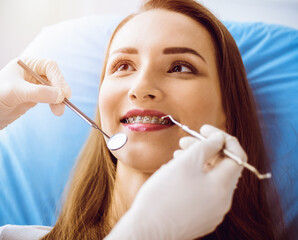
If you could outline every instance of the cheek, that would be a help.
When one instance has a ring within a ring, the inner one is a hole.
[[[100,89],[98,103],[99,101],[99,110],[102,128],[110,134],[113,132],[113,125],[115,122],[117,117],[116,113],[119,106],[120,99],[119,98],[119,93],[117,93],[117,88],[113,88],[108,82],[103,82]]]
[[[99,103],[99,113],[100,111],[101,120],[104,121],[104,117],[107,113],[107,111],[110,107],[109,106],[111,103],[109,94],[107,94],[108,92],[108,88],[107,90],[106,84],[102,83],[101,87],[100,88],[98,101]]]
[[[186,125],[199,132],[201,126],[204,124],[208,124],[212,125],[216,127],[221,127],[220,124],[223,115],[221,99],[221,95],[218,89],[213,86],[212,87],[196,88],[192,88],[197,90],[195,91],[188,91],[188,94],[182,97],[184,100],[181,105],[179,109],[183,109],[184,115],[182,119]]]

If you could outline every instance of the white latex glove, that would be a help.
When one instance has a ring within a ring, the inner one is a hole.
[[[49,103],[53,113],[58,116],[63,114],[65,106],[62,102],[64,98],[68,98],[71,96],[71,92],[70,88],[64,79],[56,63],[46,59],[31,59],[20,59],[30,68],[38,74],[44,77],[45,80],[49,81],[52,86],[48,86],[42,85],[33,78],[20,67],[17,63],[18,59],[16,59],[7,64],[0,72],[0,129],[2,129],[25,113],[29,109],[36,105],[38,102],[45,103]]]
[[[203,142],[191,137],[185,137],[180,140],[180,145],[182,149],[175,152],[174,157],[171,161],[164,165],[151,176],[140,189],[129,211],[124,215],[106,238],[107,239],[140,239],[144,240],[175,239],[180,240],[201,237],[213,231],[222,221],[225,215],[229,210],[231,206],[233,194],[242,171],[242,167],[238,165],[232,160],[219,154],[224,145],[230,151],[246,161],[247,156],[236,139],[214,127],[205,124],[201,129],[201,134],[208,138]],[[207,163],[211,160],[211,165]]]

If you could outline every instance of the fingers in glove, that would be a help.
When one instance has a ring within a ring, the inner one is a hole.
[[[200,133],[205,137],[207,137],[216,132],[220,132],[224,134],[226,136],[231,136],[222,130],[213,126],[206,124],[204,124],[200,129]]]
[[[225,139],[225,149],[237,156],[242,160],[242,161],[247,162],[247,156],[244,150],[240,144],[237,138],[229,136],[226,136]]]
[[[21,92],[25,92],[19,97],[23,97],[22,101],[25,102],[33,102],[37,103],[39,103],[37,102],[54,104],[61,103],[64,99],[66,97],[64,92],[61,88],[57,87],[33,84],[28,82],[24,82],[20,87],[24,88],[19,91]]]
[[[52,111],[54,115],[59,116],[63,115],[63,114],[65,110],[65,104],[63,103],[59,103],[61,104],[50,104],[51,111]]]
[[[201,134],[205,136],[208,136],[214,133],[219,131],[223,133],[225,138],[225,149],[231,152],[235,155],[237,156],[244,161],[247,161],[247,156],[236,137],[234,137],[223,131],[217,128],[210,125],[203,125],[200,131],[201,131]]]
[[[218,179],[219,179],[225,183],[229,183],[232,181],[234,187],[238,181],[238,180],[241,175],[243,168],[243,167],[238,164],[233,160],[226,156],[225,156],[222,161],[219,162],[216,166],[210,173],[212,175]],[[244,161],[247,161],[247,157],[244,151],[236,138],[232,137],[226,139],[225,146],[229,151],[233,153]]]
[[[199,141],[199,140],[190,146],[190,147],[183,151],[185,155],[185,159],[191,159],[188,161],[195,161],[191,164],[194,166],[198,164],[199,164],[200,168],[203,170],[202,166],[209,160],[215,158],[222,148],[224,143],[224,137],[222,133],[218,132],[215,133],[210,135],[207,139],[203,141]]]
[[[205,144],[205,152],[206,150],[205,157],[205,162],[209,161],[208,160],[216,158],[216,157],[220,152],[222,149],[224,145],[224,136],[222,132],[218,131],[211,134],[211,135],[206,138],[206,140],[201,141],[204,146]]]
[[[247,156],[245,152],[236,138],[217,128],[210,125],[203,125],[200,131],[202,135],[207,136],[219,131],[223,133],[225,138],[225,149],[229,151],[238,157],[243,161],[247,161]],[[223,154],[223,160],[218,162],[217,166],[218,165],[211,174],[223,176],[227,181],[229,178],[229,176],[235,176],[235,179],[238,179],[241,174],[243,167],[242,167],[233,160]],[[221,172],[222,174],[219,173]]]
[[[179,144],[182,150],[176,150],[174,153],[174,158],[176,158],[184,151],[181,151],[186,149],[196,142],[201,140],[198,139],[194,137],[188,136],[186,137],[182,137],[179,142]],[[204,170],[207,171],[211,170],[217,163],[217,162],[221,160],[219,156],[217,154],[216,156],[205,161],[204,165],[203,166]]]
[[[204,167],[205,172],[212,170],[222,159],[221,155],[222,156],[221,152],[220,151],[216,156],[210,159],[209,159],[205,162],[203,167]]]
[[[183,155],[183,151],[181,150],[176,150],[175,152],[174,150],[173,157],[174,158],[178,158],[182,153]]]
[[[195,138],[190,136],[186,136],[188,137],[183,137],[179,140],[179,144],[181,148],[182,149],[186,149],[190,146],[197,141],[199,140]]]
[[[25,64],[26,64],[34,71],[38,74],[42,76],[45,76],[52,86],[62,88],[65,94],[66,98],[70,98],[71,96],[71,90],[69,86],[65,81],[63,76],[59,68],[57,63],[53,61],[45,59],[29,59],[29,58],[23,60]],[[36,80],[32,81],[32,80],[31,76],[30,79],[32,83],[36,83]],[[24,78],[27,80],[28,76]],[[25,76],[27,76],[26,73]]]
[[[235,155],[242,159],[243,161],[247,161],[247,156],[236,137],[234,137],[223,131],[217,128],[210,125],[203,125],[200,131],[202,135],[207,136],[219,131],[223,133],[225,138],[225,149],[231,152]]]

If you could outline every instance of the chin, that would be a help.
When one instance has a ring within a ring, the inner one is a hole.
[[[125,166],[136,171],[148,174],[152,174],[153,173],[170,160],[172,159],[174,150],[169,150],[163,149],[159,146],[158,148],[152,148],[148,146],[139,148],[136,146],[130,147],[131,146],[126,146],[120,149],[112,154]]]

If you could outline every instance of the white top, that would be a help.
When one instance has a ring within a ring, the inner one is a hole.
[[[37,240],[41,238],[51,231],[52,227],[42,226],[25,226],[9,225],[5,225],[1,227],[0,228],[0,240]]]

